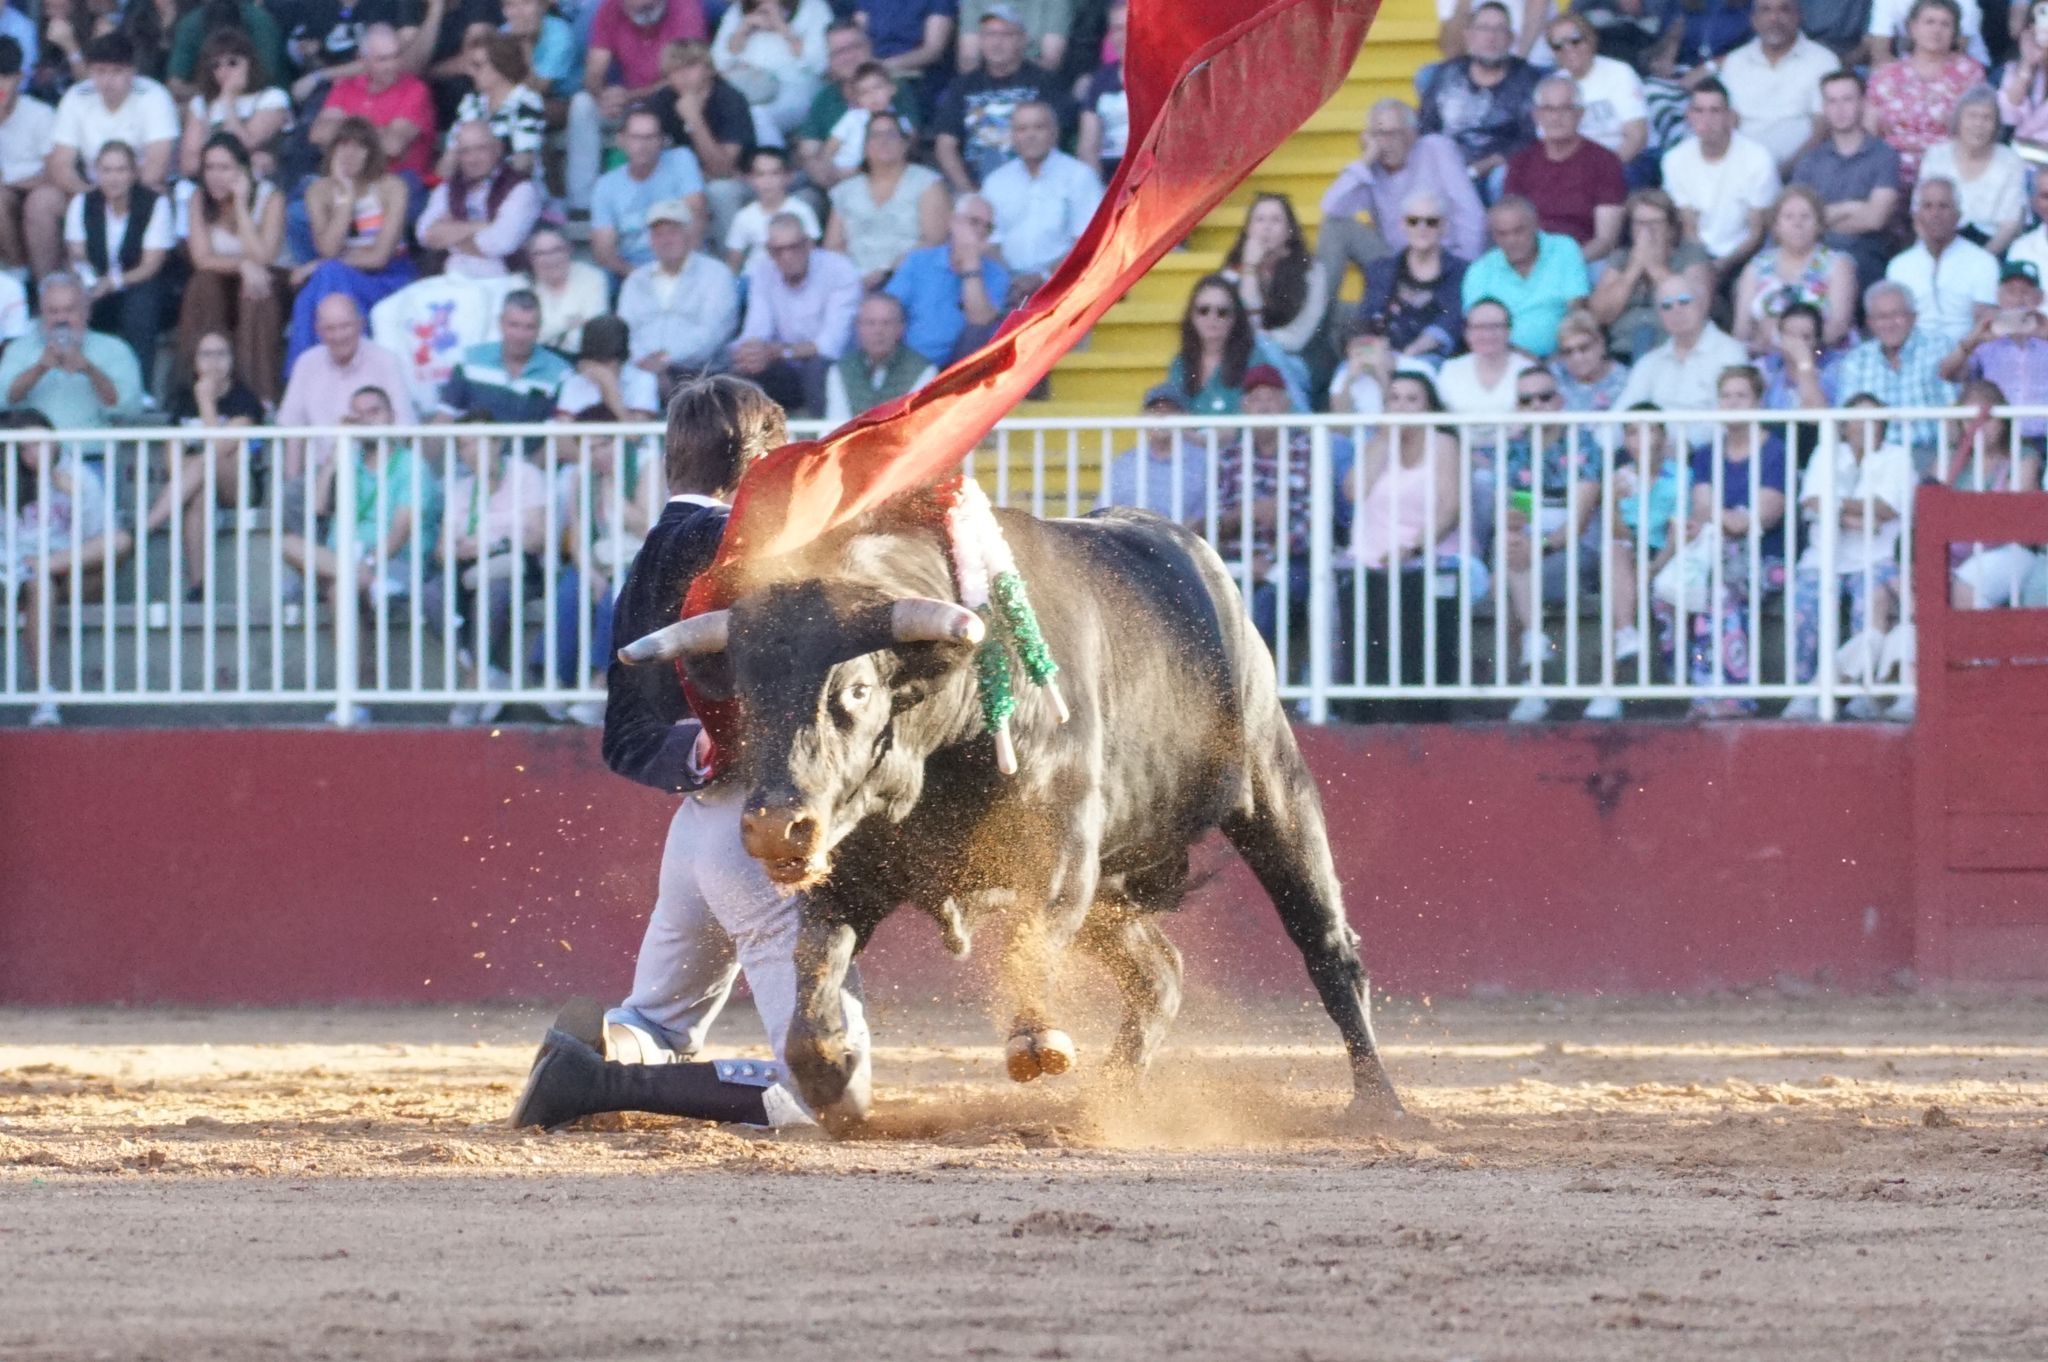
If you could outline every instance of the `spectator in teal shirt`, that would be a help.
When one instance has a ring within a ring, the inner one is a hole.
[[[1539,358],[1548,358],[1556,349],[1558,328],[1570,306],[1590,294],[1590,278],[1578,244],[1566,235],[1540,232],[1536,210],[1526,199],[1509,195],[1495,204],[1487,216],[1493,246],[1466,270],[1461,287],[1462,304],[1468,309],[1481,298],[1496,298],[1510,310],[1512,346]]]
[[[278,546],[286,563],[339,586],[345,582],[367,610],[381,597],[407,597],[413,590],[412,566],[420,545],[438,546],[443,510],[442,487],[409,443],[387,437],[367,436],[347,441],[346,456],[353,464],[354,500],[352,507],[337,507],[339,458],[327,462],[317,473],[316,510],[326,524],[325,544],[313,545],[297,534],[283,535]],[[345,424],[369,427],[387,427],[395,421],[391,399],[380,387],[366,386],[353,394]],[[344,514],[353,522],[354,568],[340,559]]]
[[[113,416],[138,407],[144,392],[135,351],[120,338],[87,329],[88,308],[83,287],[76,275],[62,271],[42,281],[41,318],[29,333],[9,343],[0,359],[0,405],[34,408],[48,418],[56,429],[67,432],[105,427]]]
[[[584,67],[581,44],[573,27],[566,19],[548,12],[546,0],[502,0],[503,23],[500,30],[518,38],[526,48],[532,79],[541,83],[541,91],[549,100],[569,100],[582,86]]]

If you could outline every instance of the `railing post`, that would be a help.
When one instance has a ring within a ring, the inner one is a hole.
[[[1310,429],[1311,439],[1309,490],[1310,505],[1309,584],[1309,675],[1308,718],[1319,725],[1328,721],[1332,610],[1331,590],[1332,556],[1331,520],[1333,511],[1329,424],[1320,418]]]
[[[356,534],[357,483],[352,435],[345,433],[336,438],[333,455],[336,461],[334,504],[331,509],[337,529],[337,573],[333,591],[332,611],[335,629],[335,664],[336,724],[342,728],[352,727],[357,685],[360,611],[357,589],[360,552]],[[318,594],[317,572],[306,572],[305,589],[310,600]],[[308,476],[313,476],[309,449]],[[308,487],[308,504],[312,502],[312,487]]]
[[[1833,722],[1837,711],[1837,679],[1836,656],[1839,646],[1840,595],[1836,573],[1840,531],[1840,510],[1836,472],[1842,418],[1830,411],[1823,418],[1821,437],[1815,456],[1819,466],[1819,604],[1817,624],[1818,637],[1815,680],[1819,685],[1818,712],[1821,722]],[[1796,601],[1797,572],[1795,563],[1789,585]]]

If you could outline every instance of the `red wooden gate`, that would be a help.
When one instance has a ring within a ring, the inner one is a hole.
[[[1916,971],[1927,986],[2048,987],[2048,608],[1958,609],[1950,606],[1950,545],[2048,544],[2048,493],[1978,493],[1926,487],[1915,501],[1914,565],[1919,699],[1915,731]]]

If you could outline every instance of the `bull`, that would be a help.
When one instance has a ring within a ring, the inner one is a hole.
[[[979,705],[974,654],[983,622],[957,603],[942,536],[910,513],[872,520],[814,549],[804,564],[746,589],[731,606],[671,624],[621,652],[630,663],[679,658],[700,695],[736,703],[742,740],[729,759],[743,790],[742,840],[776,883],[800,894],[799,1001],[785,1056],[805,1099],[821,1113],[841,1113],[851,1066],[836,1004],[849,965],[882,920],[907,902],[939,918],[953,946],[982,922],[1005,923],[1004,972],[1014,994],[1008,1065],[1013,1079],[1064,1071],[1074,1049],[1048,1012],[1049,986],[1069,946],[1099,958],[1118,982],[1124,1013],[1108,1062],[1133,1078],[1152,1060],[1179,1008],[1183,963],[1156,916],[1178,905],[1190,882],[1189,848],[1219,828],[1267,891],[1349,1053],[1354,1112],[1377,1118],[1402,1111],[1372,1034],[1367,975],[1343,910],[1319,796],[1278,698],[1274,661],[1249,620],[1234,580],[1211,547],[1183,527],[1147,512],[1111,508],[1080,519],[1045,520],[1003,511],[997,517],[1035,597],[1071,715],[1047,692],[1020,684],[1013,729],[1020,770],[1004,775]]]

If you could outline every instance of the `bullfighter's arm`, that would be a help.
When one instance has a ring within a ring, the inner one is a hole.
[[[701,727],[692,717],[675,668],[667,665],[628,666],[613,658],[607,674],[608,697],[602,746],[605,762],[615,773],[641,784],[678,794],[704,785],[703,771],[691,759]],[[688,513],[672,504],[656,524],[628,573],[614,607],[613,638],[620,647],[676,621],[691,580],[710,563],[723,529],[724,514]]]

